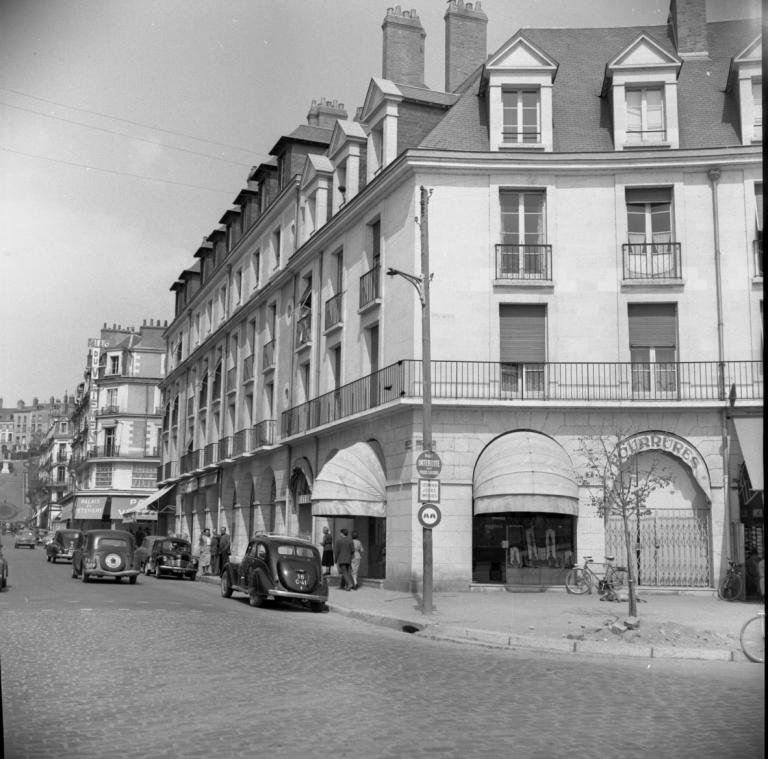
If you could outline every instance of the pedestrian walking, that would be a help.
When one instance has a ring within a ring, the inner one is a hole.
[[[146,535],[143,527],[139,526],[135,534],[135,544],[137,548],[141,546],[143,542]]]
[[[231,540],[226,528],[227,527],[221,527],[218,543],[219,559],[219,570],[221,571],[225,565],[229,562],[231,551]]]
[[[200,573],[203,575],[210,573],[211,557],[211,537],[209,528],[205,528],[202,532],[199,539],[200,556],[199,561]]]
[[[324,526],[322,530],[322,536],[321,540],[322,554],[321,563],[324,568],[324,575],[329,576],[334,563],[333,540],[328,526]]]
[[[359,535],[357,531],[352,531],[353,555],[350,568],[353,582],[352,589],[356,591],[359,587],[358,577],[362,554],[364,553],[363,545],[359,538]]]
[[[347,529],[342,527],[339,536],[336,541],[335,550],[336,552],[335,557],[340,576],[340,589],[350,591],[353,585],[350,569],[354,551],[354,545]]]
[[[211,535],[210,547],[211,549],[211,573],[219,576],[221,567],[220,566],[219,541],[219,536],[214,529]]]

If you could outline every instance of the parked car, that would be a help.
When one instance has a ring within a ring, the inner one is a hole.
[[[323,574],[320,552],[311,542],[299,538],[270,534],[258,534],[250,542],[242,561],[231,560],[221,569],[221,595],[227,599],[235,591],[246,593],[252,606],[262,606],[265,600],[295,599],[307,602],[313,611],[322,612],[327,608],[328,592],[327,578]]]
[[[112,577],[119,583],[123,577],[128,577],[131,584],[135,584],[139,573],[134,562],[135,540],[130,532],[119,530],[98,529],[86,531],[76,546],[72,558],[72,578],[81,577],[84,583],[95,577],[101,578]]]
[[[0,591],[2,591],[7,585],[8,569],[8,565],[6,560],[3,555],[2,551],[2,547],[0,547]]]
[[[73,529],[64,529],[62,530],[57,530],[52,541],[46,545],[46,557],[47,561],[55,563],[59,559],[72,560],[73,553],[76,545],[81,540],[83,535],[82,531]]]
[[[157,578],[166,575],[172,575],[181,578],[186,577],[194,582],[198,569],[198,558],[193,556],[191,543],[187,539],[165,537],[154,541],[148,558],[145,564],[145,574],[154,573]]]
[[[144,573],[146,570],[146,566],[153,546],[155,542],[166,538],[166,536],[160,535],[149,535],[144,537],[142,544],[135,549],[135,564],[140,573]]]
[[[14,543],[14,548],[18,548],[24,546],[33,549],[36,547],[37,539],[35,533],[28,529],[19,531],[15,534]]]

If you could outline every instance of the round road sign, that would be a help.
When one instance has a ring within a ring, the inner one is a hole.
[[[441,511],[437,505],[429,503],[422,505],[418,512],[418,519],[422,526],[430,529],[435,527],[441,522]]]
[[[430,450],[425,450],[417,456],[416,466],[419,476],[426,478],[434,478],[439,475],[442,467],[442,462],[438,454]]]

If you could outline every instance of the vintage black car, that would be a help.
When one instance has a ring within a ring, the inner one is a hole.
[[[64,529],[62,530],[57,530],[52,541],[46,545],[46,561],[55,563],[59,559],[71,560],[77,543],[82,540],[83,533],[79,530],[71,529]]]
[[[130,532],[119,530],[98,529],[86,531],[81,541],[75,548],[72,560],[72,578],[81,577],[84,583],[93,578],[113,578],[119,583],[123,577],[128,577],[131,584],[135,584],[139,573],[134,563],[135,540]]]
[[[180,538],[163,537],[153,541],[151,551],[146,561],[144,570],[147,575],[154,573],[157,578],[167,574],[181,578],[185,577],[195,581],[198,569],[198,558],[193,556],[191,543],[187,540]]]
[[[154,534],[145,536],[140,546],[137,545],[134,556],[136,566],[140,573],[146,572],[146,568],[153,546],[155,542],[163,540],[167,536]]]
[[[257,534],[250,542],[242,561],[231,560],[223,567],[220,580],[222,596],[229,597],[236,591],[248,594],[251,606],[262,606],[266,600],[294,599],[307,602],[313,611],[321,612],[327,609],[328,591],[327,579],[322,572],[320,551],[310,542],[299,538],[270,534]]]

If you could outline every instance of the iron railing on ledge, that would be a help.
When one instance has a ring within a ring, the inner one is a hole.
[[[243,361],[243,382],[253,381],[254,375],[254,355],[250,355],[245,357]]]
[[[548,244],[496,244],[496,279],[503,280],[552,281],[552,246]]]
[[[755,262],[755,276],[763,277],[763,250],[762,239],[760,238],[753,241],[754,256]]]
[[[325,302],[324,313],[324,328],[326,331],[341,323],[342,319],[342,293],[340,292],[331,297]]]
[[[262,365],[263,371],[274,367],[276,342],[274,339],[264,344],[262,352]]]
[[[380,266],[375,266],[360,277],[359,290],[359,307],[362,308],[373,302],[380,297],[379,283],[380,281]]]
[[[605,401],[657,402],[726,401],[733,386],[737,400],[763,400],[763,370],[761,361],[661,363],[563,363],[523,364],[457,361],[432,361],[431,366],[433,400],[478,400],[551,402],[556,401],[596,402]],[[417,360],[403,360],[284,412],[281,421],[281,435],[287,437],[368,410],[399,398],[422,398],[422,362]]]
[[[310,344],[312,339],[311,328],[311,314],[307,314],[296,321],[296,343],[297,347],[301,347]]]
[[[622,245],[623,255],[623,280],[678,280],[682,278],[681,257],[681,244],[676,242],[653,242],[651,243],[627,243]]]

